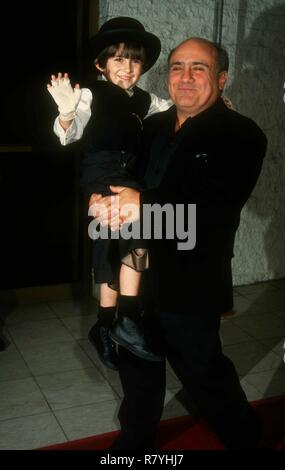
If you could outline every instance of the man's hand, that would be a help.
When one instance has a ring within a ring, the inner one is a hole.
[[[89,215],[97,219],[102,226],[109,225],[112,230],[118,230],[120,225],[119,215],[119,211],[118,200],[117,196],[108,196],[104,197],[100,194],[93,193],[89,201],[89,208],[88,215]]]
[[[51,84],[46,85],[49,92],[58,106],[59,115],[60,121],[70,121],[74,119],[75,115],[76,109],[80,100],[81,92],[79,84],[76,84],[74,88],[72,88],[69,78],[66,72],[63,77],[60,72],[57,77],[55,75],[51,75]]]
[[[116,195],[102,197],[102,195],[94,193],[91,197],[89,203],[89,210],[88,214],[97,218],[102,226],[109,225],[112,231],[120,229],[123,223],[130,223],[139,219],[140,199],[140,195],[139,191],[129,188],[118,186],[110,186],[111,191]]]
[[[120,226],[124,223],[131,223],[135,221],[139,220],[140,214],[140,192],[137,190],[120,186],[110,186],[111,191],[116,194],[118,199],[116,202],[115,209],[119,208]]]

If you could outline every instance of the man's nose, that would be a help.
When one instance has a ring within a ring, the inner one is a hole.
[[[194,79],[194,75],[191,67],[185,67],[183,70],[181,79],[187,81],[192,80]]]

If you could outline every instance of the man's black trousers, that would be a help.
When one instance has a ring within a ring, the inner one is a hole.
[[[230,359],[223,355],[219,336],[220,318],[216,316],[196,315],[188,315],[159,312],[152,321],[154,338],[161,340],[169,363],[200,412],[223,442],[228,449],[239,449],[256,448],[261,431],[257,416],[249,404],[245,394],[240,385],[239,379],[234,366]],[[147,361],[136,357],[123,348],[119,348],[120,364],[119,371],[124,393],[123,401],[119,411],[119,417],[122,431],[118,443],[118,448],[141,449],[155,448],[155,437],[163,409],[166,382],[165,373],[165,361],[159,363]]]

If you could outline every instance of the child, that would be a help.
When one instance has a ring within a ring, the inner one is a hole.
[[[140,188],[133,175],[136,163],[136,156],[139,150],[143,119],[153,113],[166,110],[172,104],[170,100],[163,100],[135,86],[141,75],[151,68],[159,56],[161,47],[160,40],[154,35],[146,31],[141,23],[134,19],[126,17],[117,17],[106,22],[90,42],[96,68],[102,73],[102,79],[95,82],[92,92],[88,89],[80,89],[78,84],[72,89],[67,75],[52,76],[52,86],[48,85],[48,89],[59,107],[60,114],[56,120],[54,129],[62,144],[65,145],[81,138],[83,134],[87,144],[82,166],[82,184],[89,197],[93,192],[107,195],[111,194],[109,185],[121,185],[136,188]],[[142,240],[120,240],[109,239],[105,240],[99,239],[93,242],[93,266],[95,282],[100,284],[100,302],[97,322],[89,331],[89,338],[94,345],[103,363],[109,368],[117,369],[118,359],[113,340],[142,358],[154,361],[162,360],[155,351],[143,329],[139,293],[142,273],[148,266],[148,253]],[[118,318],[114,321],[117,310]],[[119,285],[119,293],[115,290]]]

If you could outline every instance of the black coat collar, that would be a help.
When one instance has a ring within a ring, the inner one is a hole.
[[[202,122],[206,119],[212,119],[217,117],[220,113],[224,113],[228,109],[224,102],[222,98],[218,98],[216,102],[211,106],[203,111],[192,117],[188,117],[181,127],[181,131],[185,127],[189,127],[190,125]],[[177,115],[177,110],[175,104],[166,112],[172,117],[166,121],[171,121],[171,127],[173,124],[173,128],[175,128],[176,119]]]

